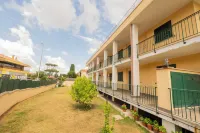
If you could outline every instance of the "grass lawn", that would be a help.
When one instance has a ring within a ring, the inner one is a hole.
[[[60,88],[56,88],[51,90],[29,99],[21,103],[16,106],[3,117],[0,121],[0,133],[99,133],[104,124],[104,115],[103,108],[104,102],[101,98],[96,98],[93,102],[94,106],[91,110],[87,111],[80,109],[78,105],[72,100],[70,94],[69,96],[70,87],[64,87]],[[115,122],[114,129],[114,133],[143,133],[147,132],[139,127],[130,119],[126,118],[126,119],[119,121]],[[118,114],[117,110],[111,109],[111,116],[114,114]]]

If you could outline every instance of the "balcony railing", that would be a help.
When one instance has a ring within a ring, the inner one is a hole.
[[[170,103],[173,105],[171,105],[172,109],[172,113],[174,116],[178,116],[191,121],[198,122],[199,124],[200,120],[200,91],[198,90],[188,90],[180,89],[172,88],[174,89],[170,89],[171,95],[171,101],[174,101]]]
[[[139,105],[144,105],[145,107],[149,107],[156,111],[157,109],[157,101],[158,99],[156,93],[156,87],[144,86],[134,86],[130,84],[117,83],[99,82],[96,84],[96,82],[93,82],[98,86],[98,90],[102,92],[106,93],[110,95],[118,98],[122,100],[138,104]],[[134,89],[135,91],[136,89],[137,94],[133,96]],[[116,90],[112,90],[112,88],[118,89]]]
[[[171,117],[172,118],[178,118],[186,119],[193,122],[198,123],[196,124],[200,123],[200,91],[198,90],[190,90],[174,89],[170,89],[170,93],[169,97],[171,100],[171,114],[169,110],[163,110],[163,108],[160,108],[158,105],[157,86],[136,86],[128,84],[114,83],[109,83],[109,86],[108,84],[103,82],[99,82],[97,90],[98,90],[109,95],[117,98],[121,100],[136,104],[143,107],[155,112],[158,113],[162,114],[163,112],[164,111],[164,116],[167,112]],[[116,89],[118,90],[116,90],[112,89],[112,87]]]
[[[104,60],[104,67],[106,67],[110,65],[112,65],[112,59],[113,61],[112,56],[110,56],[106,58],[108,59],[106,60]]]
[[[101,63],[96,65],[98,66],[96,67],[97,69],[96,70],[102,69],[103,68],[103,64]]]
[[[156,54],[156,50],[157,50],[164,47],[169,46],[181,41],[184,43],[186,42],[184,41],[195,36],[200,32],[199,30],[200,28],[200,11],[199,11],[187,17],[172,25],[172,27],[165,30],[142,41],[137,44],[138,54],[138,56],[154,51]]]
[[[112,57],[114,57],[114,61],[115,63],[120,61],[131,57],[131,46],[129,45],[128,47],[119,51],[117,51],[119,52]]]

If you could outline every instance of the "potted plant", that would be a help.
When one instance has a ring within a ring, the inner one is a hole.
[[[154,133],[158,133],[159,127],[159,125],[157,121],[155,119],[153,122],[153,129]]]
[[[151,119],[149,117],[148,119],[147,128],[152,131],[153,127],[153,123]]]
[[[132,111],[133,116],[136,121],[140,120],[139,119],[139,115],[137,111]]]
[[[141,115],[140,120],[141,121],[143,126],[147,126],[146,125],[144,121],[144,119]]]
[[[127,109],[126,104],[123,104],[121,107],[124,112],[126,112]]]
[[[166,133],[166,128],[163,126],[159,126],[159,133]]]
[[[145,118],[144,121],[144,125],[146,128],[149,121],[149,118]]]

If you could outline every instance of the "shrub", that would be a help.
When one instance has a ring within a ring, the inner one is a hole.
[[[160,126],[159,129],[160,132],[165,133],[166,133],[166,128],[164,126]]]
[[[143,123],[144,119],[141,115],[140,120],[141,121],[142,121]]]
[[[127,110],[126,104],[124,104],[120,107],[124,110]]]
[[[106,104],[104,106],[104,110],[105,122],[104,126],[102,130],[102,133],[112,133],[114,129],[114,126],[113,128],[114,125],[114,121],[115,121],[113,118],[113,124],[111,128],[110,125],[109,121],[110,113],[110,106],[106,100]]]
[[[159,127],[158,123],[157,123],[153,125],[154,129],[159,129]]]
[[[138,112],[136,111],[132,111],[132,115],[135,116],[139,116]]]
[[[93,98],[97,96],[97,92],[96,87],[88,78],[84,77],[78,77],[75,81],[73,85],[72,84],[72,89],[70,94],[71,94],[73,100],[87,107],[89,107],[89,105],[92,101]]]
[[[152,120],[149,118],[145,118],[144,121],[144,123],[152,125]]]
[[[155,119],[153,122],[153,125],[158,124],[158,123]]]

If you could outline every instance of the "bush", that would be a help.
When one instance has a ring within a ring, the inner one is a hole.
[[[135,116],[139,116],[138,112],[136,111],[132,111],[132,115]]]
[[[124,104],[121,106],[122,110],[127,110],[126,104]]]
[[[104,107],[105,122],[104,126],[101,132],[102,133],[112,133],[114,129],[113,127],[114,125],[114,121],[115,121],[113,118],[113,124],[111,128],[109,122],[110,110],[110,106],[106,100],[106,103]]]
[[[93,98],[97,96],[97,92],[96,87],[88,78],[84,77],[78,77],[75,81],[73,85],[72,84],[72,89],[70,94],[71,94],[73,100],[79,103],[80,104],[81,104],[88,107],[90,103],[91,103]]]
[[[144,123],[152,125],[152,120],[149,118],[145,118],[144,121]]]
[[[166,133],[166,128],[164,126],[160,126],[159,129],[160,132],[165,133]]]

